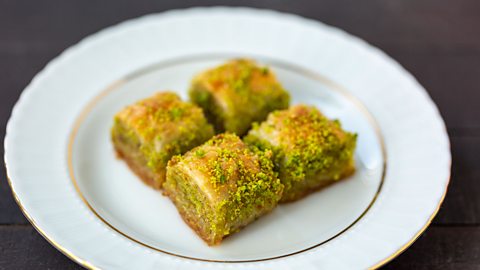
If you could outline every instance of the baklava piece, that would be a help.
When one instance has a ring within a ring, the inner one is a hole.
[[[173,155],[181,154],[206,141],[213,136],[213,128],[207,121],[201,109],[192,103],[184,102],[174,93],[168,92],[160,92],[151,97],[138,102],[125,108],[115,115],[111,136],[115,150],[120,158],[124,159],[131,169],[147,184],[157,189],[161,187],[165,180],[167,163]]]
[[[193,79],[189,93],[192,101],[203,108],[208,118],[214,125],[217,132],[223,132],[225,131],[242,135],[250,129],[252,122],[265,120],[268,114],[275,110],[284,109],[288,107],[290,98],[289,95],[276,79],[272,71],[266,67],[261,67],[251,60],[240,59],[233,60],[213,69],[204,72],[198,75]]]
[[[214,137],[203,145],[193,149],[182,156],[174,156],[167,165],[167,179],[164,185],[164,192],[174,203],[185,222],[209,245],[215,245],[220,243],[224,237],[236,232],[259,217],[271,211],[281,198],[283,187],[273,170],[273,164],[270,151],[260,152],[253,152],[235,134],[221,134]]]
[[[274,155],[274,163],[280,179],[285,188],[281,202],[294,201],[315,190],[320,189],[345,177],[351,175],[354,171],[354,152],[357,135],[342,130],[340,122],[336,120],[331,121],[324,116],[316,108],[304,105],[296,105],[287,110],[273,112],[268,117],[266,121],[254,127],[245,138],[245,142],[261,150],[272,150]]]

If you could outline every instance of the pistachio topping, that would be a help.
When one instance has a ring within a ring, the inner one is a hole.
[[[191,103],[182,101],[178,95],[172,92],[159,92],[151,97],[147,98],[125,108],[116,115],[114,121],[114,126],[112,130],[112,136],[119,132],[128,141],[132,144],[139,145],[139,149],[145,158],[148,166],[151,170],[156,171],[164,168],[168,160],[174,155],[183,153],[192,148],[208,140],[213,134],[213,128],[207,121],[203,113],[202,109]]]
[[[281,196],[283,186],[273,170],[272,151],[261,151],[249,149],[237,135],[226,133],[215,136],[204,144],[191,150],[181,157],[178,156],[168,164],[173,167],[178,161],[192,170],[198,171],[207,181],[205,189],[213,192],[213,196],[220,199],[215,201],[214,207],[216,212],[222,213],[222,222],[231,222],[235,220],[246,220],[263,208],[269,209],[277,203]],[[212,221],[211,230],[224,230],[223,234],[229,234],[231,230],[227,227],[220,228],[218,221]]]
[[[242,135],[250,128],[252,122],[259,121],[263,121],[270,111],[287,108],[290,100],[289,95],[276,79],[275,75],[266,67],[258,66],[254,61],[245,59],[237,59],[228,62],[216,68],[207,71],[195,77],[190,90],[190,96],[191,100],[203,108],[219,132],[226,131]]]
[[[339,120],[331,121],[312,106],[296,105],[287,110],[272,112],[266,121],[259,125],[255,125],[245,138],[245,142],[256,149],[273,151],[276,168],[286,189],[285,194],[297,182],[302,182],[309,178],[320,175],[327,179],[337,180],[341,178],[346,169],[353,166],[353,157],[357,135],[342,130]]]

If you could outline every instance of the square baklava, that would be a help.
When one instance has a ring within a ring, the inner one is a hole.
[[[294,201],[313,191],[329,185],[353,173],[355,168],[354,163],[354,152],[356,144],[356,134],[347,132],[342,129],[339,121],[331,121],[316,108],[304,105],[296,105],[288,109],[271,113],[263,123],[255,125],[245,138],[245,142],[261,150],[273,151],[276,170],[279,174],[279,177],[285,188],[281,202]]]
[[[220,243],[224,237],[236,232],[259,217],[269,212],[276,206],[282,195],[283,187],[274,171],[270,151],[252,151],[240,138],[233,134],[219,134],[204,144],[191,150],[182,156],[174,156],[167,165],[167,179],[164,185],[164,192],[174,203],[185,222],[209,245],[215,245]]]
[[[114,124],[111,130],[111,138],[118,156],[126,161],[130,168],[146,183],[155,188],[160,188],[165,180],[167,163],[173,155],[181,154],[206,141],[213,136],[213,128],[207,121],[203,113],[202,109],[191,103],[182,101],[175,93],[167,92],[160,92],[125,108],[115,115]]]
[[[288,93],[277,80],[273,72],[267,67],[257,65],[253,60],[237,59],[228,62],[222,65],[204,72],[198,75],[193,79],[189,93],[192,101],[203,108],[208,118],[213,124],[217,132],[230,132],[239,135],[244,135],[250,128],[252,123],[256,121],[263,121],[269,113],[275,110],[284,109],[288,107],[290,98]]]

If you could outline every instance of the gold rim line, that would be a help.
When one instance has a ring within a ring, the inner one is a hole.
[[[290,71],[295,72],[316,80],[326,85],[328,89],[336,91],[353,103],[367,118],[367,119],[374,128],[376,136],[380,143],[383,162],[381,179],[378,187],[372,199],[363,212],[350,224],[338,233],[319,243],[309,247],[290,253],[261,259],[239,260],[218,260],[197,258],[178,254],[163,250],[142,242],[130,236],[111,224],[99,214],[84,196],[80,188],[76,179],[73,167],[73,147],[77,133],[81,125],[91,111],[100,100],[118,87],[127,82],[141,76],[157,70],[175,65],[205,60],[221,60],[238,57],[240,56],[236,54],[201,54],[167,60],[148,66],[125,76],[108,87],[90,101],[77,118],[69,138],[67,160],[68,158],[68,168],[71,180],[80,198],[92,212],[95,216],[113,230],[128,239],[140,245],[159,252],[177,257],[199,261],[219,263],[248,263],[273,260],[290,256],[305,252],[318,247],[336,238],[347,231],[362,219],[374,204],[383,186],[386,173],[386,151],[382,134],[376,121],[366,107],[357,99],[344,88],[325,77],[295,65],[282,61],[275,60],[264,56],[248,56],[251,58],[262,60],[268,64],[286,69]]]
[[[72,253],[67,249],[63,247],[54,240],[39,227],[35,221],[30,215],[26,209],[23,205],[19,197],[16,192],[12,181],[9,176],[9,171],[8,164],[5,158],[5,163],[8,182],[10,186],[14,197],[16,202],[21,210],[25,216],[37,231],[51,244],[55,247],[61,252],[74,261],[85,267],[92,269],[97,269],[94,265],[80,258]],[[374,265],[372,268],[380,267],[387,263],[399,255],[411,245],[425,230],[438,212],[447,192],[450,179],[451,175],[448,176],[446,187],[442,196],[438,203],[437,207],[426,223],[411,240],[402,246],[394,253],[385,259]],[[8,133],[4,136],[7,137]],[[129,78],[128,76],[124,78]],[[451,160],[450,165],[451,167]]]
[[[396,251],[389,256],[375,264],[369,269],[377,269],[385,265],[400,255],[405,251],[424,233],[438,213],[448,191],[451,178],[451,171],[452,161],[451,158],[448,165],[449,169],[446,186],[444,191],[440,198],[440,199],[434,211],[430,216],[427,221],[422,228],[420,228],[417,232],[408,242],[403,245]],[[445,124],[443,127],[445,134],[448,134],[446,128]],[[450,153],[450,144],[448,141],[448,150]]]
[[[59,244],[43,230],[39,226],[32,217],[27,211],[24,207],[19,198],[15,190],[10,178],[8,174],[8,169],[7,170],[7,181],[12,191],[12,194],[16,203],[25,217],[31,224],[34,229],[49,243],[53,246],[64,255],[80,265],[88,269],[99,269],[89,262],[77,256],[73,253]],[[8,168],[7,163],[4,162],[6,168]]]
[[[410,247],[425,231],[429,226],[437,214],[445,198],[448,188],[451,176],[451,172],[448,177],[447,186],[446,190],[445,191],[442,195],[439,201],[439,203],[434,211],[434,212],[429,218],[424,226],[405,244],[398,250],[386,258],[372,266],[370,269],[377,269],[385,265],[400,255]],[[450,161],[450,165],[451,167],[451,163]]]
[[[9,169],[6,158],[4,159],[4,163],[6,170],[7,181],[11,189],[13,197],[16,203],[25,217],[30,223],[37,232],[49,243],[53,246],[64,255],[80,265],[88,269],[100,269],[84,259],[83,259],[76,255],[72,252],[58,243],[42,229],[40,227],[35,220],[29,213],[23,205],[16,191],[13,183],[10,177]],[[97,96],[98,99],[106,95],[118,85],[117,83],[121,83],[120,80],[119,82],[113,83]],[[88,104],[84,109],[88,108]],[[91,102],[88,103],[90,106]],[[6,152],[4,156],[6,157]],[[5,137],[7,137],[7,133]]]
[[[449,166],[449,173],[447,179],[446,187],[444,192],[441,197],[434,211],[428,219],[422,228],[408,241],[403,245],[396,251],[389,256],[370,267],[369,269],[377,269],[385,265],[397,257],[410,247],[425,231],[429,226],[439,211],[448,191],[450,181],[451,177],[451,166],[452,162],[450,159]],[[355,102],[358,107],[367,111],[366,115],[369,117],[370,122],[374,123],[374,127],[376,128],[377,135],[380,134],[381,136],[381,131],[376,121],[373,116],[363,104],[355,97],[350,94],[347,89],[326,77],[325,77],[320,74],[315,73],[305,69],[302,70],[305,72],[310,73],[310,76],[319,78],[323,82],[329,86],[334,90],[341,91],[344,95],[348,97],[352,97],[351,101]],[[380,137],[385,164],[386,162],[386,149],[384,146],[383,136]],[[446,135],[447,133],[446,126],[444,124],[444,131]],[[383,175],[381,185],[383,185]],[[386,174],[386,166],[384,172]],[[280,62],[279,65],[283,65]],[[380,186],[379,192],[381,188]]]

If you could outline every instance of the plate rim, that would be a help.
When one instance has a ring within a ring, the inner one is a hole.
[[[26,218],[39,233],[45,239],[58,250],[77,263],[89,269],[99,269],[95,265],[83,259],[58,243],[43,230],[32,217],[26,209],[16,191],[14,181],[12,181],[8,158],[7,157],[9,133],[15,113],[18,109],[18,104],[25,99],[26,94],[35,82],[47,72],[56,62],[72,52],[77,50],[79,46],[84,44],[101,36],[107,32],[144,20],[151,18],[157,18],[179,14],[198,12],[221,11],[225,12],[240,11],[248,12],[265,13],[282,16],[306,23],[323,26],[335,31],[337,34],[344,35],[350,38],[365,44],[369,48],[386,57],[393,64],[397,65],[405,74],[410,76],[414,82],[421,86],[413,75],[386,53],[362,39],[343,30],[334,26],[295,14],[268,9],[244,7],[213,6],[215,7],[193,7],[181,9],[174,9],[162,12],[143,15],[135,18],[128,19],[119,23],[109,26],[85,37],[78,42],[70,46],[48,62],[33,78],[29,84],[24,89],[13,107],[12,111],[7,123],[4,141],[4,163],[6,170],[7,181],[11,189],[15,201]],[[376,269],[386,264],[398,256],[411,246],[428,227],[440,209],[448,190],[451,178],[451,145],[444,121],[436,105],[426,91],[423,92],[435,110],[435,112],[441,122],[447,145],[448,163],[448,174],[443,189],[443,193],[437,202],[435,209],[423,226],[408,242],[403,245],[395,252],[370,267],[372,269]]]

